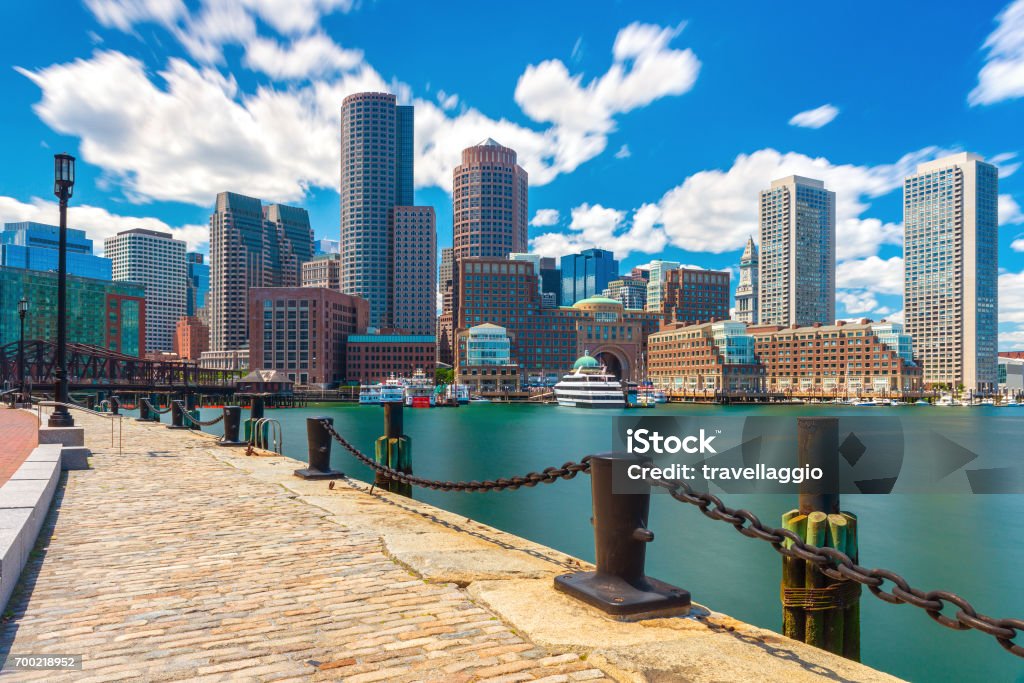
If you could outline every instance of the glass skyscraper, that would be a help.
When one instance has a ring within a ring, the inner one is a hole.
[[[58,264],[59,227],[35,222],[5,223],[4,230],[0,234],[0,265],[17,268],[41,271],[57,271]],[[109,281],[112,277],[112,264],[110,259],[93,254],[93,243],[81,229],[67,229],[67,274]]]
[[[210,282],[210,266],[204,262],[204,254],[196,252],[190,252],[186,253],[187,281],[186,316],[197,316],[200,309],[206,308]]]
[[[594,296],[600,296],[610,282],[618,277],[618,263],[611,251],[594,248],[585,250],[578,254],[561,257],[562,294],[561,306],[570,306],[579,301]]]
[[[772,181],[770,189],[760,192],[760,245],[758,283],[758,320],[759,324],[789,326],[796,325],[831,324],[835,322],[835,282],[836,234],[835,193],[825,189],[823,181],[797,176],[790,176]]]
[[[961,384],[966,390],[984,393],[995,391],[997,387],[998,293],[998,169],[976,154],[960,153],[920,165],[904,182],[904,297],[906,330],[913,337],[915,354],[922,361],[925,384],[946,384],[954,390]]]

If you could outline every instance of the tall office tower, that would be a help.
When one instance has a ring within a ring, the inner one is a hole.
[[[656,259],[651,262],[648,271],[648,279],[646,303],[646,310],[657,313],[661,313],[665,287],[668,272],[680,267],[680,263],[674,261],[660,260]]]
[[[441,313],[451,312],[453,305],[453,267],[454,263],[453,250],[450,246],[441,249],[441,256],[439,269],[438,288],[441,295]]]
[[[735,301],[736,309],[735,316],[736,320],[752,325],[758,323],[758,252],[752,237],[749,237],[740,261],[740,273],[739,282],[735,294]]]
[[[45,271],[54,271],[58,270],[59,244],[59,227],[32,222],[5,223],[0,236],[0,265],[30,270]],[[111,261],[107,258],[94,255],[92,242],[81,229],[67,229],[66,265],[68,274],[97,279],[110,280],[112,276]]]
[[[578,254],[561,257],[561,302],[562,306],[570,306],[581,300],[600,295],[610,282],[618,277],[618,263],[611,251],[594,248],[582,251]]]
[[[393,241],[388,309],[390,316],[385,326],[415,335],[434,335],[436,322],[436,276],[437,270],[435,213],[433,207],[397,206],[392,210],[391,231]]]
[[[248,348],[247,311],[247,289],[254,287],[297,286],[301,278],[301,264],[312,255],[312,233],[306,211],[295,207],[271,205],[264,208],[259,199],[229,192],[217,194],[215,210],[210,219],[210,260],[211,280],[209,301],[210,315],[211,350],[217,352]]]
[[[462,150],[462,163],[455,168],[453,179],[453,204],[454,224],[453,245],[455,261],[468,257],[482,257],[505,258],[512,252],[525,252],[527,247],[528,179],[527,172],[518,165],[516,152],[489,138],[477,145]]]
[[[185,255],[186,242],[172,238],[172,234],[145,229],[131,229],[106,238],[104,242],[104,252],[112,262],[113,280],[136,282],[146,287],[146,351],[172,351],[175,343],[175,327],[178,319],[185,315],[186,305],[187,272]]]
[[[413,107],[398,106],[393,94],[368,92],[350,95],[344,99],[341,110],[341,216],[342,292],[367,299],[370,306],[370,327],[383,327],[393,317],[387,305],[390,297],[393,241],[390,232],[391,211],[395,206],[413,206]]]
[[[186,316],[198,316],[200,309],[206,308],[209,290],[210,276],[210,269],[208,264],[204,262],[204,254],[197,252],[187,252],[186,257]]]
[[[904,297],[906,329],[913,339],[915,354],[923,363],[925,384],[961,385],[968,390],[985,394],[997,388],[998,220],[998,169],[976,154],[960,153],[919,165],[916,173],[904,180]]]
[[[835,320],[835,278],[836,242],[835,193],[825,189],[823,181],[797,176],[791,176],[772,181],[770,189],[760,192],[760,249],[758,287],[758,320],[760,324],[809,326],[815,323],[832,324]]]
[[[647,281],[630,275],[621,277],[611,281],[606,289],[602,292],[603,296],[620,301],[625,309],[646,310]]]

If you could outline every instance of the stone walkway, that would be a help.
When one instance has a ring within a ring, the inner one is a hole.
[[[26,458],[38,444],[37,418],[28,412],[0,408],[0,485],[6,483],[14,472],[19,468]]]
[[[454,585],[428,583],[385,555],[379,535],[360,529],[359,518],[338,520],[279,486],[259,481],[213,456],[217,448],[208,437],[124,420],[124,456],[111,451],[101,419],[76,414],[75,421],[87,427],[87,444],[93,449],[92,470],[69,472],[0,629],[0,654],[84,654],[83,672],[3,672],[0,680],[147,681],[293,680],[398,681],[568,681],[609,679],[574,653],[543,648],[528,641]]]

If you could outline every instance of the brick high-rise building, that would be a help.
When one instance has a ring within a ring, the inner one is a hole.
[[[982,393],[994,392],[997,388],[998,292],[998,169],[975,154],[961,153],[919,165],[915,174],[906,178],[904,184],[904,291],[905,321],[923,365],[925,382]]]
[[[367,299],[370,306],[370,326],[377,328],[394,327],[394,283],[396,259],[393,211],[398,207],[412,207],[414,203],[413,188],[413,107],[397,105],[396,96],[386,93],[367,92],[350,95],[344,99],[341,110],[341,237],[341,291]],[[417,302],[408,304],[421,311],[427,298],[433,311],[435,294],[432,290],[414,292]],[[436,256],[431,255],[431,263],[436,263]]]
[[[453,211],[454,217],[453,254],[454,260],[471,257],[507,258],[511,252],[527,252],[528,202],[528,176],[525,170],[517,164],[517,152],[489,138],[479,144],[462,150],[462,163],[455,168],[453,176]]]
[[[341,382],[346,376],[345,348],[348,336],[366,332],[368,320],[368,305],[365,300],[325,288],[270,287],[249,289],[249,325],[252,332],[249,353],[249,364],[252,369],[278,370],[300,385],[332,385]]]
[[[388,304],[390,315],[384,326],[417,335],[434,335],[436,322],[436,276],[437,270],[435,213],[433,207],[397,206],[392,209],[391,227],[392,241],[392,266]]]
[[[136,282],[144,285],[146,289],[146,351],[170,351],[174,347],[176,322],[186,311],[187,270],[186,265],[186,242],[172,238],[172,234],[146,229],[131,229],[107,238],[104,243],[104,253],[112,262],[114,280]]]
[[[787,326],[792,325],[832,324],[835,320],[836,222],[835,193],[825,189],[823,181],[797,176],[791,176],[772,181],[770,189],[760,192],[760,231],[758,323]]]
[[[307,212],[300,208],[278,205],[264,206],[259,199],[229,192],[223,192],[217,195],[215,210],[210,219],[210,307],[211,350],[217,352],[247,348],[249,340],[247,306],[249,289],[255,287],[296,287],[301,281],[301,265],[312,257],[313,235]]]
[[[203,353],[209,350],[209,328],[200,318],[193,316],[184,316],[178,320],[176,324],[174,352],[183,360],[193,360],[198,361]]]
[[[678,268],[668,272],[664,283],[662,313],[665,323],[694,323],[728,319],[730,306],[730,273],[726,271],[715,271],[687,268]]]

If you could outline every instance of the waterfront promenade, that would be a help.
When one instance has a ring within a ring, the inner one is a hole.
[[[375,492],[357,482],[305,482],[290,475],[297,463],[284,457],[247,457],[244,450],[220,448],[209,436],[124,420],[124,455],[111,450],[104,421],[76,413],[93,451],[90,470],[69,472],[5,616],[0,642],[3,654],[84,654],[83,672],[4,672],[3,680],[72,680],[78,682],[134,680],[217,680],[488,681],[675,680],[798,680],[891,681],[891,677],[697,607],[692,617],[627,624],[606,620],[551,589],[551,577],[580,565],[565,555],[417,502]]]

